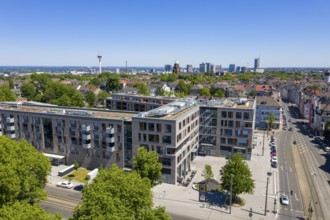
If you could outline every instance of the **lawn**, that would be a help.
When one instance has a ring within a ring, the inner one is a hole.
[[[87,175],[90,171],[84,168],[81,167],[79,168],[73,172],[69,174],[66,177],[65,175],[65,179],[67,179],[71,178],[72,181],[83,182],[81,183],[86,183],[89,181],[86,178]]]

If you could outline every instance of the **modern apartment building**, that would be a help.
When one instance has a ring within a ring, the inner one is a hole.
[[[0,135],[6,135],[10,138],[18,140],[25,139],[40,151],[50,154],[50,158],[63,158],[65,164],[71,164],[76,160],[84,167],[92,169],[98,167],[101,163],[104,167],[108,167],[115,163],[120,167],[129,166],[130,159],[132,158],[131,131],[131,119],[135,114],[123,112],[97,111],[70,109],[46,106],[27,106],[12,103],[10,104],[2,103],[0,106]]]
[[[218,100],[200,100],[199,104],[200,106],[200,120],[199,133],[200,139],[199,154],[202,154],[214,156],[229,156],[234,153],[238,153],[248,160],[251,158],[251,153],[253,146],[253,140],[256,104],[255,99],[237,98]]]
[[[165,97],[149,96],[143,96],[135,94],[117,93],[115,93],[111,95],[113,96],[106,99],[106,107],[109,109],[115,110],[134,111],[139,112],[148,111],[169,103],[174,101],[176,99],[174,98]]]
[[[228,71],[231,72],[235,72],[236,66],[235,64],[230,64],[229,67]]]
[[[274,120],[273,127],[274,129],[278,129],[282,127],[283,108],[282,107],[273,97],[269,96],[257,96],[256,98],[257,102],[256,113],[256,117],[255,124],[256,122],[256,127],[261,128],[266,128],[268,127],[268,123],[267,121],[270,115],[274,115]]]
[[[142,146],[146,148],[150,151],[155,151],[159,154],[159,159],[163,166],[162,170],[164,182],[174,184],[179,179],[191,170],[191,162],[194,158],[198,149],[199,135],[199,106],[197,105],[195,100],[179,100],[150,111],[141,113],[133,118],[132,123],[132,128],[133,132],[132,137],[133,155],[135,155],[138,147]]]
[[[151,151],[156,151],[162,164],[163,182],[174,184],[191,170],[191,162],[198,153],[213,156],[229,156],[233,153],[241,153],[245,159],[250,159],[252,146],[256,101],[251,99],[235,99],[211,100],[181,99],[167,99],[168,103],[158,103],[148,110],[139,113],[135,112],[121,111],[81,109],[31,104],[29,105],[13,103],[0,103],[0,135],[6,135],[13,139],[20,140],[24,138],[41,152],[47,153],[50,158],[63,158],[63,163],[72,164],[75,160],[85,167],[91,169],[97,168],[101,163],[105,168],[115,164],[123,168],[132,168],[132,159],[136,154],[137,148],[142,146]],[[124,99],[127,111],[134,105],[130,101],[138,96],[132,96],[132,99]],[[143,100],[148,98],[158,100],[156,97],[138,97]],[[142,100],[135,100],[136,103],[143,104]],[[129,96],[117,96],[121,99]]]

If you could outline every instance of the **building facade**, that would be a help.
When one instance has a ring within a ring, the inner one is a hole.
[[[106,99],[106,106],[108,109],[115,110],[133,111],[138,112],[147,111],[151,110],[168,103],[172,102],[176,99],[174,98],[164,97],[148,96],[144,96],[133,94],[119,93],[115,93],[111,95],[113,96]]]
[[[230,99],[218,100],[213,101],[207,100],[202,100],[200,104],[200,129],[199,127],[200,142],[199,153],[212,156],[223,156],[228,157],[235,153],[241,154],[244,159],[250,159],[253,146],[253,139],[255,120],[256,101],[252,99],[248,100],[245,98],[234,98]]]
[[[206,64],[205,63],[201,63],[199,66],[199,72],[201,73],[205,73],[206,71]]]
[[[132,133],[133,153],[134,156],[138,147],[142,146],[151,151],[156,151],[162,164],[163,182],[174,184],[176,183],[178,179],[183,178],[191,169],[190,165],[196,154],[198,148],[199,134],[199,109],[194,100],[179,100],[150,111],[142,113],[133,118],[132,128],[134,132]]]
[[[193,73],[193,66],[191,65],[187,65],[186,70],[187,68],[187,73]]]
[[[234,64],[230,64],[229,67],[228,71],[231,72],[235,72],[236,65]]]
[[[256,107],[256,118],[255,122],[257,128],[264,128],[264,129],[268,128],[268,120],[270,115],[273,115],[274,119],[273,125],[273,129],[278,129],[282,127],[283,109],[281,105],[272,97],[268,96],[257,96],[256,98],[257,102]]]

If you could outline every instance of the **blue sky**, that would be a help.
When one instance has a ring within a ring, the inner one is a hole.
[[[51,1],[39,0],[0,0],[0,65],[35,65],[58,66],[97,66],[96,56],[100,47],[103,56],[102,65],[107,66],[124,66],[127,59],[129,66],[161,66],[174,63],[177,58],[181,65],[192,64],[196,66],[202,62],[209,62],[227,67],[231,63],[243,66],[252,66],[254,58],[261,56],[261,67],[330,67],[330,0],[324,0],[93,0],[55,0]]]

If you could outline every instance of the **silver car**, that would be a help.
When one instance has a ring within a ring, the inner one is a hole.
[[[289,199],[287,195],[286,194],[282,194],[281,198],[280,199],[282,205],[289,205]]]
[[[71,189],[73,186],[74,185],[70,182],[60,182],[55,185],[59,187]]]

